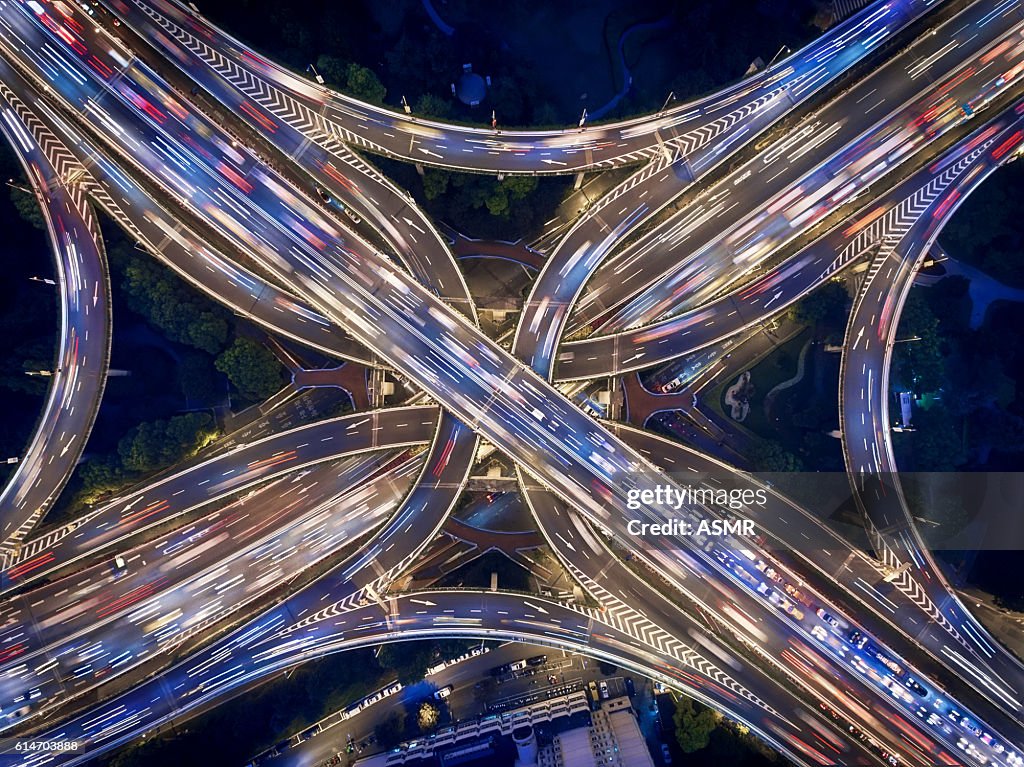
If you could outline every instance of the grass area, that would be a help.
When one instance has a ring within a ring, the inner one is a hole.
[[[751,370],[751,382],[754,387],[754,392],[750,399],[750,408],[747,418],[740,424],[746,429],[757,436],[767,439],[776,439],[777,428],[768,422],[763,408],[765,395],[777,385],[795,375],[800,351],[810,338],[811,332],[809,327],[783,343],[757,363]],[[732,377],[722,385],[713,400],[727,418],[731,418],[728,406],[724,403],[725,391],[736,382],[736,377]]]

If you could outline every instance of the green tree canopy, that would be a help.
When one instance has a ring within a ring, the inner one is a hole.
[[[254,401],[262,401],[276,393],[285,383],[282,367],[275,355],[263,345],[244,337],[235,339],[233,344],[218,357],[215,362],[216,368],[227,375],[231,382],[244,398]]]
[[[793,454],[785,450],[777,441],[764,441],[756,444],[751,450],[750,459],[755,470],[762,472],[791,472],[800,471],[802,467],[798,458]]]
[[[164,468],[180,460],[207,440],[213,431],[213,418],[207,413],[194,412],[175,416],[169,419],[142,423],[132,429],[119,441],[117,451],[124,469],[131,472],[147,473]]]
[[[11,199],[20,216],[34,227],[41,230],[46,230],[46,226],[45,219],[35,195],[21,190],[22,189],[10,189]]]
[[[399,744],[402,740],[405,727],[405,713],[394,709],[374,727],[374,734],[379,744],[386,748],[391,748]]]
[[[710,742],[710,735],[716,728],[718,724],[717,717],[713,710],[688,698],[681,698],[677,703],[673,719],[676,729],[676,736],[677,742],[684,753],[693,753],[707,747]]]
[[[345,83],[346,92],[354,97],[370,103],[379,104],[383,103],[386,93],[386,88],[375,73],[370,69],[351,62],[347,67]]]
[[[216,354],[224,348],[229,334],[229,314],[222,308],[196,292],[165,267],[147,258],[131,257],[124,266],[123,288],[128,306],[164,333],[170,340],[188,345],[211,354]]]
[[[414,115],[418,115],[442,119],[450,117],[452,110],[452,105],[450,101],[446,99],[431,93],[423,93],[416,101],[412,108]]]
[[[846,320],[846,306],[849,298],[843,283],[830,280],[815,290],[796,304],[791,308],[791,315],[796,321],[810,325],[822,324],[832,329],[842,329]]]

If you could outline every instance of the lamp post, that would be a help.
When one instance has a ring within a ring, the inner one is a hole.
[[[783,52],[787,53],[787,54],[792,52],[788,45],[783,45],[768,64],[768,68],[772,68],[771,67]]]

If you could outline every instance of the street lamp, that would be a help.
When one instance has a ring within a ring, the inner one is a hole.
[[[6,459],[5,462],[7,464],[17,464],[20,460],[18,456],[14,456]]]
[[[48,285],[54,286],[57,284],[54,280],[47,278],[43,278],[36,276],[31,276],[29,279],[32,281],[40,282],[44,283]]]
[[[790,48],[786,45],[783,45],[768,64],[768,68],[770,68],[784,51],[787,54],[792,52]]]
[[[406,99],[406,97],[402,94],[401,101],[404,110],[406,114],[411,114],[412,112],[411,108]]]
[[[584,108],[583,112],[578,124],[578,127],[582,130],[584,127],[587,116],[587,110],[588,109]]]
[[[7,185],[12,188],[23,192],[29,194],[33,194],[32,190],[28,188],[15,183],[14,179],[8,179],[6,182]]]
[[[317,83],[321,85],[325,84],[324,78],[318,73],[313,64],[311,64],[307,67],[307,71],[312,71],[312,72]]]

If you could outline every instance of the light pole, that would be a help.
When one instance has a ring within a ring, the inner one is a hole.
[[[406,99],[406,98],[403,94],[401,98],[401,103],[406,114],[411,114],[412,110]]]
[[[4,462],[4,463],[9,464],[16,464],[19,462],[20,458],[17,456],[7,458]]]
[[[321,85],[325,85],[325,80],[317,71],[314,65],[310,64],[307,69],[307,71],[312,71],[312,72],[317,83]]]
[[[584,127],[587,116],[587,110],[588,109],[584,108],[583,112],[578,124],[578,127],[582,130]]]
[[[790,48],[786,45],[783,45],[768,64],[768,68],[772,68],[771,67],[782,53],[784,52],[788,54],[792,52]]]
[[[663,105],[659,111],[659,114],[665,112],[668,106],[669,102],[675,100],[675,95],[673,90],[668,95]]]
[[[31,276],[29,279],[32,281],[40,282],[44,283],[48,285],[54,286],[57,284],[54,280],[47,278],[43,278],[36,276]]]
[[[6,182],[7,185],[12,188],[23,192],[27,194],[33,194],[32,190],[28,188],[15,183],[14,179],[8,179]]]

